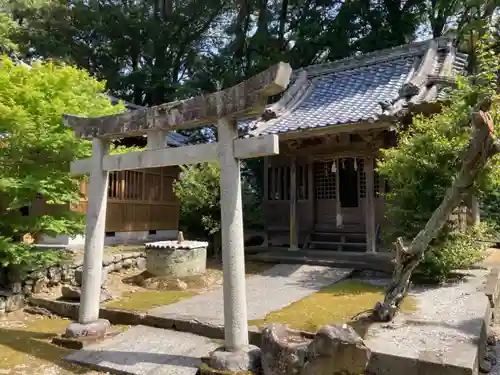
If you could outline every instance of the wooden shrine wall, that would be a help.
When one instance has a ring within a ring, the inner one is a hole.
[[[151,169],[110,172],[108,187],[108,197],[106,221],[106,232],[124,232],[158,230],[177,230],[179,223],[180,204],[173,191],[173,184],[180,171],[179,167],[164,167]],[[76,211],[85,213],[87,208],[87,200],[83,199],[79,205],[73,208]],[[85,181],[81,186],[81,193],[88,195],[88,185]]]

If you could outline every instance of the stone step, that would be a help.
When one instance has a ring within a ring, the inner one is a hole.
[[[366,248],[367,243],[353,242],[344,242],[326,241],[312,240],[308,243],[315,245],[327,245],[331,246],[356,247],[362,247]]]
[[[255,261],[286,264],[300,264],[322,266],[332,267],[346,269],[379,271],[390,274],[393,270],[393,266],[389,259],[373,259],[364,259],[354,256],[350,259],[345,256],[343,257],[333,257],[329,255],[322,256],[307,254],[300,254],[300,250],[292,253],[279,253],[263,252],[256,254],[251,254],[247,255],[247,259]]]
[[[196,375],[201,357],[206,356],[220,345],[208,338],[188,333],[143,326],[136,326],[121,334],[97,344],[88,346],[67,356],[66,360],[83,365],[105,372],[133,375]]]

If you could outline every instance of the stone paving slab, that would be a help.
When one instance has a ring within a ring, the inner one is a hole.
[[[365,342],[372,351],[372,356],[368,370],[378,375],[390,375],[394,374],[417,375],[425,374],[432,375],[477,375],[477,364],[480,348],[478,344],[488,323],[490,311],[489,301],[484,291],[484,282],[489,271],[485,270],[469,270],[467,278],[463,281],[439,287],[415,288],[410,294],[417,301],[418,311],[411,313],[401,313],[389,324],[374,325],[369,329]]]
[[[279,310],[298,300],[302,299],[316,292],[322,288],[343,280],[352,274],[353,269],[342,269],[319,266],[280,264],[267,270],[261,274],[250,277],[246,282],[248,319],[252,320],[264,318],[270,312]],[[222,286],[216,290],[186,299],[173,304],[159,307],[149,311],[150,314],[166,317],[181,316],[192,318],[204,323],[218,325],[223,324],[224,316]]]
[[[143,326],[136,326],[117,336],[73,353],[66,357],[66,360],[88,366],[100,371],[131,375],[196,375],[200,362],[199,358],[208,354],[219,346],[210,339],[192,334]]]

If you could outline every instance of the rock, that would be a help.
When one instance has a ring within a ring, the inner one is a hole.
[[[179,279],[175,279],[174,282],[175,288],[179,290],[186,290],[188,287],[187,283]]]
[[[162,278],[153,277],[149,278],[145,278],[142,283],[137,284],[150,289],[169,290],[186,290],[188,287],[187,283],[179,279],[173,278]]]
[[[107,290],[103,289],[101,291],[100,297],[100,301],[101,303],[110,301],[114,299],[114,298]]]
[[[370,349],[364,344],[363,340],[354,330],[351,326],[345,325],[329,325],[321,328],[318,332],[308,348],[308,361],[304,370],[304,375],[328,375],[334,373],[339,373],[347,375],[357,375],[365,372],[367,366],[371,355]]]
[[[35,315],[40,315],[52,318],[55,317],[57,317],[58,316],[47,309],[37,306],[27,306],[24,310],[24,312]]]
[[[357,375],[364,372],[368,364],[371,354],[370,350],[365,346],[363,341],[351,327],[346,325],[342,326],[333,325],[322,327],[316,335],[306,332],[291,330],[281,324],[273,324],[266,327],[262,333],[262,366],[264,375],[286,375],[290,374],[313,375],[327,375],[336,374]]]
[[[66,285],[62,287],[61,292],[63,298],[69,300],[76,301],[80,301],[81,295],[81,288],[76,286],[72,286]],[[101,289],[100,299],[100,303],[109,301],[113,299],[113,297],[109,292],[104,289]]]
[[[49,283],[52,285],[56,285],[60,282],[61,282],[62,275],[61,274],[61,268],[59,267],[52,267],[48,269],[48,271]]]
[[[307,353],[307,348],[313,337],[308,337],[297,331],[290,330],[283,324],[276,323],[266,326],[262,332],[261,353],[262,370],[264,375],[280,375],[299,374],[304,364],[304,360]]]
[[[87,324],[76,323],[72,323],[67,326],[64,336],[67,338],[90,337],[104,337],[107,332],[111,326],[109,321],[104,319],[99,319],[95,321]]]
[[[46,290],[47,289],[48,281],[46,278],[40,278],[35,281],[33,287],[33,293],[40,293]]]
[[[20,294],[13,294],[11,295],[6,297],[5,308],[5,312],[11,312],[19,310],[23,308],[25,304],[24,295]]]
[[[61,274],[61,280],[64,282],[70,282],[74,281],[75,277],[75,270],[69,267],[65,267],[67,268],[63,268]]]
[[[131,258],[127,258],[123,260],[123,268],[128,269],[132,267],[134,262],[133,261]]]
[[[496,338],[495,334],[490,334],[489,336],[488,334],[487,341],[487,345],[492,346],[496,346],[497,342],[497,338]]]
[[[6,303],[6,297],[2,296],[0,296],[0,313],[5,313]]]
[[[75,280],[77,285],[80,286],[82,285],[83,273],[84,272],[80,269],[77,269],[75,272]],[[101,279],[101,285],[103,285],[106,283],[108,276],[108,269],[104,267],[102,268]]]
[[[123,260],[123,255],[120,253],[115,253],[117,254],[113,254],[113,262],[119,262]]]
[[[65,299],[79,301],[81,296],[81,289],[78,287],[74,286],[64,285],[61,290],[62,297]]]
[[[140,257],[136,259],[137,268],[140,270],[145,270],[147,265],[146,260],[144,257]]]
[[[103,266],[107,266],[113,263],[114,259],[113,255],[105,255],[103,258]]]
[[[201,360],[212,369],[217,370],[237,373],[244,372],[250,372],[256,374],[261,374],[261,351],[258,347],[251,345],[241,350],[234,352],[230,352],[221,347],[212,352],[209,357],[202,358]]]
[[[25,284],[23,287],[22,293],[26,294],[24,295],[31,296],[29,295],[33,294],[33,285],[31,284]]]
[[[488,373],[491,371],[493,366],[491,362],[486,360],[483,360],[479,365],[479,371],[482,373]]]
[[[10,289],[13,294],[17,294],[21,293],[23,289],[22,284],[21,282],[15,282],[10,284]]]
[[[116,261],[114,264],[114,270],[116,271],[120,271],[123,267],[123,262],[121,259],[120,261]]]
[[[30,274],[30,278],[34,280],[45,279],[47,275],[46,274],[44,271],[38,270],[36,271],[35,271]]]
[[[7,279],[9,283],[11,283],[22,282],[24,277],[23,278],[23,273],[22,273],[20,268],[16,268],[16,267],[11,268],[9,267],[7,274]]]

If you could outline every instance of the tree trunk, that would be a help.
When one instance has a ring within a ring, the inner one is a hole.
[[[391,283],[388,288],[383,302],[378,302],[373,310],[372,315],[376,321],[391,321],[402,302],[408,291],[412,273],[422,259],[425,251],[429,245],[446,223],[451,213],[471,191],[475,181],[478,175],[491,157],[500,151],[498,145],[493,136],[493,122],[489,110],[491,106],[491,100],[487,99],[479,105],[479,111],[472,114],[472,125],[474,130],[469,144],[464,153],[461,169],[452,185],[447,191],[440,205],[434,212],[423,230],[419,232],[407,248],[404,244],[402,238],[398,238],[395,244],[396,248],[395,267]]]

